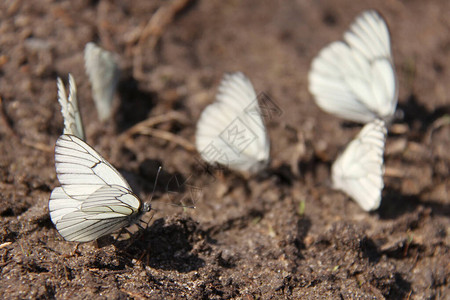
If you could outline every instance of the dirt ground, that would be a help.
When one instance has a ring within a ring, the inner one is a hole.
[[[231,299],[450,299],[449,275],[450,271],[449,237],[450,93],[450,0],[374,1],[333,0],[305,1],[154,1],[53,1],[6,0],[0,2],[0,190],[1,194],[0,263],[0,298],[5,299]],[[390,27],[399,88],[398,118],[391,128],[386,144],[383,200],[379,211],[367,213],[341,192],[330,189],[330,166],[338,154],[360,129],[319,110],[307,90],[307,75],[312,58],[327,44],[340,38],[357,14],[369,7],[381,12]],[[125,175],[143,200],[151,198],[157,166],[164,167],[152,203],[155,210],[145,216],[149,227],[113,244],[113,237],[78,245],[64,241],[55,229],[49,217],[47,204],[51,190],[58,185],[54,165],[54,145],[64,126],[57,100],[56,76],[66,79],[70,71],[78,84],[78,97],[89,143]],[[222,75],[232,71],[242,71],[250,78],[258,92],[265,92],[281,111],[266,121],[271,142],[271,165],[265,173],[247,179],[235,172],[207,173],[193,148],[196,121],[204,107],[212,102]],[[116,98],[114,118],[103,124],[98,120],[83,62],[83,46],[91,40],[120,56],[121,77]],[[133,133],[130,128],[146,119],[163,116],[163,122],[152,127],[175,135],[191,143],[178,144],[148,133],[144,123]],[[169,205],[194,202],[195,209]],[[157,13],[170,18],[151,18]]]

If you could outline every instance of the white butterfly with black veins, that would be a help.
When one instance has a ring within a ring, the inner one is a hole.
[[[72,75],[69,73],[69,98],[67,96],[64,85],[60,77],[57,78],[58,100],[61,106],[61,112],[63,116],[64,122],[64,129],[63,134],[69,134],[74,135],[83,140],[85,140],[84,128],[78,105],[77,98],[77,90],[75,81]]]
[[[51,194],[49,202],[50,216],[58,231],[66,241],[86,242],[94,240],[137,222],[144,213],[150,211],[151,207],[149,203],[143,203],[132,191],[127,182],[116,169],[91,147],[74,135],[61,135],[57,141],[55,149],[55,164],[57,176],[61,186],[54,189]]]
[[[252,173],[260,171],[268,165],[270,148],[268,137],[255,91],[249,79],[239,72],[238,72],[224,75],[219,87],[215,102],[206,107],[198,120],[196,134],[196,148],[204,160],[213,165],[218,164],[237,170]]]
[[[309,76],[309,90],[314,95],[317,105],[327,112],[348,120],[360,123],[367,123],[377,118],[382,119],[389,123],[392,119],[397,105],[398,91],[390,44],[389,30],[384,20],[377,12],[370,10],[360,14],[344,35],[344,40],[333,42],[321,51],[313,61]]]
[[[90,80],[92,87],[92,93],[99,117],[101,121],[107,120],[112,115],[112,104],[115,91],[119,76],[119,68],[116,59],[112,53],[103,49],[91,42],[86,44],[84,54],[86,72]]]
[[[387,131],[384,121],[378,119],[365,125],[355,139],[350,142],[344,151],[333,164],[332,169],[332,177],[334,187],[343,191],[353,198],[365,211],[370,211],[375,210],[379,207],[381,200],[381,193],[384,186],[383,181],[384,168],[383,165],[383,157],[385,142]]]

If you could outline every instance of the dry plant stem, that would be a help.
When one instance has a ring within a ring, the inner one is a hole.
[[[21,142],[22,144],[32,148],[36,149],[40,151],[49,153],[53,153],[54,149],[53,146],[49,146],[45,144],[39,142],[27,141],[26,139],[22,139]]]
[[[405,177],[404,176],[404,170],[402,170],[398,168],[389,167],[385,167],[385,170],[384,175],[388,177],[399,178]]]
[[[125,143],[126,145],[130,145],[130,137],[135,134],[148,135],[163,139],[174,143],[181,146],[187,150],[193,152],[195,151],[195,147],[192,143],[185,139],[172,133],[158,129],[151,128],[151,127],[164,122],[175,120],[184,123],[188,122],[187,118],[183,114],[173,111],[166,114],[160,115],[150,118],[139,123],[135,125],[123,133],[119,137],[120,144]]]
[[[138,134],[146,128],[151,127],[164,122],[175,120],[185,124],[189,121],[188,120],[184,115],[180,113],[175,111],[172,111],[168,113],[152,117],[141,122],[137,124],[130,128],[119,136],[119,139],[126,139],[130,137],[131,135]]]
[[[139,132],[139,134],[143,135],[147,135],[163,139],[174,143],[181,146],[186,149],[186,150],[191,152],[195,152],[195,147],[192,143],[185,139],[170,132],[152,128],[148,127]]]
[[[0,244],[0,249],[4,248],[12,244],[12,242],[7,242]]]
[[[407,133],[409,129],[407,124],[392,124],[389,130],[391,133],[398,134],[405,134]]]
[[[107,1],[100,1],[98,8],[97,27],[101,43],[105,49],[111,50],[115,52],[115,46],[113,40],[111,36],[116,34],[114,25],[108,22],[106,17],[109,12],[111,4]],[[109,33],[112,31],[112,34]]]
[[[299,163],[300,159],[304,157],[306,153],[306,146],[305,137],[303,133],[301,132],[297,132],[297,136],[298,142],[297,142],[292,156],[291,165],[294,174],[298,177],[300,176],[301,172],[300,168],[299,167]]]
[[[137,44],[133,52],[133,74],[134,78],[139,79],[145,78],[142,68],[142,60],[144,49],[146,53],[151,53],[162,35],[164,30],[173,20],[175,15],[188,4],[192,0],[174,0],[169,4],[161,7],[155,12],[142,31]],[[144,41],[149,38],[148,47],[144,47]]]
[[[8,118],[7,115],[4,110],[2,97],[0,95],[0,109],[1,127],[3,127],[4,128],[7,134],[15,138],[19,138],[18,137],[12,128]]]
[[[426,143],[429,145],[431,145],[432,141],[432,136],[434,132],[442,127],[450,125],[450,114],[447,114],[435,120],[430,127],[426,134],[425,139]]]

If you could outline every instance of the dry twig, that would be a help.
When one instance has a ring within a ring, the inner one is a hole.
[[[15,138],[19,138],[18,137],[12,128],[7,115],[4,110],[3,104],[3,100],[1,96],[0,97],[0,117],[2,125],[2,126],[5,130],[7,134]]]
[[[138,42],[134,49],[133,68],[133,76],[137,79],[144,79],[144,73],[142,69],[143,53],[144,48],[143,43],[149,38],[149,46],[144,49],[146,53],[153,51],[163,33],[164,29],[172,22],[176,14],[188,4],[192,0],[173,0],[170,4],[161,7],[155,12],[142,31],[139,37]]]
[[[119,137],[119,142],[124,144],[129,145],[130,139],[131,136],[137,134],[153,136],[162,139],[169,141],[181,146],[187,150],[193,152],[195,151],[195,147],[192,143],[185,139],[170,132],[158,129],[153,128],[151,127],[164,122],[176,120],[182,123],[189,123],[186,117],[180,113],[175,111],[168,112],[169,113],[152,117],[137,124],[132,127],[123,133]]]

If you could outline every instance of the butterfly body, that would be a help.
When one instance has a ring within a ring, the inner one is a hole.
[[[86,72],[90,80],[92,87],[92,93],[99,117],[101,121],[105,121],[112,116],[112,106],[115,90],[120,76],[120,72],[117,60],[112,53],[103,49],[92,42],[86,43],[84,54]]]
[[[144,203],[134,194],[126,181],[119,172],[91,147],[75,136],[69,135],[62,135],[57,141],[55,149],[55,163],[57,176],[62,186],[57,187],[52,191],[49,202],[50,216],[58,231],[65,240],[83,242],[91,241],[137,222],[144,213],[150,211],[151,207],[149,203]]]
[[[344,40],[334,42],[322,49],[313,61],[309,75],[309,90],[313,94],[318,106],[325,111],[347,120],[362,123],[367,123],[377,119],[381,119],[389,123],[393,118],[397,104],[398,92],[395,72],[391,52],[389,31],[383,19],[377,12],[369,10],[359,15],[344,36]]]
[[[383,157],[385,142],[387,131],[384,121],[380,120],[376,120],[365,125],[356,138],[349,143],[343,153],[337,158],[332,167],[332,178],[334,188],[341,190],[353,198],[364,210],[369,211],[375,210],[379,207],[381,200],[381,193],[384,186],[383,181],[384,168],[383,167]]]
[[[259,171],[266,167],[269,161],[270,147],[268,136],[264,124],[256,93],[249,79],[239,72],[238,72],[225,75],[219,87],[215,102],[205,108],[197,124],[196,139],[196,148],[204,160],[211,164],[220,164],[239,171],[254,173]]]

